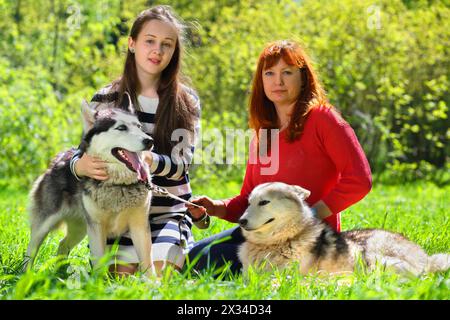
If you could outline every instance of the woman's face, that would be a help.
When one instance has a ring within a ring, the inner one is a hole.
[[[262,71],[262,78],[264,91],[269,100],[270,100],[276,105],[280,106],[293,104],[298,98],[301,92],[301,87],[302,83],[301,76],[301,69],[293,65],[289,65],[281,58],[275,65]]]
[[[178,36],[175,27],[170,23],[154,19],[145,23],[138,35],[136,41],[129,37],[129,49],[134,48],[135,52],[135,59],[138,72],[143,72],[150,75],[159,76],[169,63],[170,62],[174,52]]]

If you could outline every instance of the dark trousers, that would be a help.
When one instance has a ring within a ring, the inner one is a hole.
[[[242,265],[238,258],[237,253],[239,246],[245,241],[241,231],[240,227],[235,227],[210,237],[203,239],[195,244],[188,254],[188,258],[189,264],[193,264],[192,269],[200,272],[205,271],[212,267],[216,269],[223,267],[227,264],[231,264],[229,270],[234,274],[241,272]]]

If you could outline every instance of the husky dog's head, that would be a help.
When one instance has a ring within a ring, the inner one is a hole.
[[[314,219],[311,211],[304,201],[310,195],[310,191],[295,185],[290,185],[278,182],[260,184],[252,191],[249,197],[249,206],[245,212],[239,220],[239,223],[247,240],[254,243],[272,243],[286,240],[296,235],[307,225]]]
[[[141,158],[141,152],[145,150],[151,150],[153,147],[153,138],[142,131],[142,127],[136,115],[116,108],[112,109],[105,109],[95,112],[84,102],[82,110],[85,128],[89,129],[84,136],[80,148],[89,155],[95,156],[107,162],[108,172],[111,182],[117,183],[119,182],[123,183],[139,181],[148,182],[148,167]]]

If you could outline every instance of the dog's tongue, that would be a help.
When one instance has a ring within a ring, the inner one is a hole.
[[[147,173],[139,158],[136,153],[127,151],[123,149],[123,151],[127,157],[131,164],[134,170],[137,172],[138,176],[138,180],[140,180],[146,182],[148,181],[148,178]]]
[[[145,182],[148,182],[148,178],[147,173],[144,168],[140,163],[139,166],[139,170],[137,171],[138,173],[138,180]]]

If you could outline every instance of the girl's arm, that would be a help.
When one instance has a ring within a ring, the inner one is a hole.
[[[180,180],[186,175],[192,162],[196,143],[199,137],[200,131],[200,115],[201,107],[199,98],[192,93],[191,96],[194,100],[198,116],[194,120],[194,133],[187,130],[180,129],[173,134],[175,138],[179,141],[178,138],[182,136],[182,140],[173,148],[171,156],[159,154],[154,152],[148,152],[144,154],[146,162],[149,163],[151,175],[164,176],[171,180]]]

